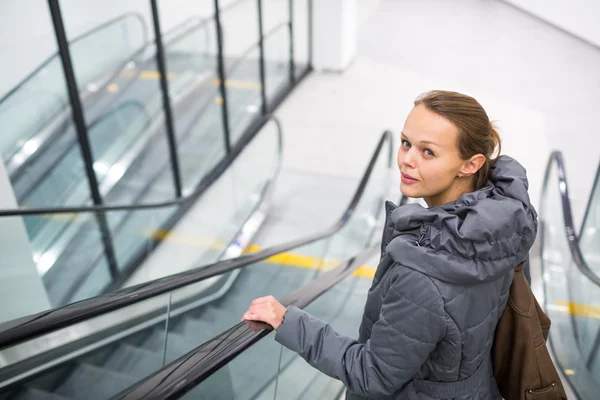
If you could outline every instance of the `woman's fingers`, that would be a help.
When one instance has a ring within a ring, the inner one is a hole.
[[[254,300],[251,304],[249,308],[243,316],[241,321],[259,321],[268,323],[276,329],[281,325],[286,308],[272,296],[266,296]]]
[[[267,296],[259,298],[253,300],[251,304],[259,304],[271,302],[276,301],[276,299],[272,296]]]

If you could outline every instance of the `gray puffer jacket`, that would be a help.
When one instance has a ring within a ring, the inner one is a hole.
[[[277,341],[300,355],[310,364],[327,375],[341,380],[348,389],[347,399],[437,399],[484,400],[501,398],[492,373],[491,350],[496,325],[506,304],[514,269],[519,263],[526,261],[537,232],[537,215],[529,200],[526,173],[523,167],[511,157],[502,156],[491,169],[489,184],[483,189],[464,195],[456,201],[438,207],[424,208],[416,203],[397,207],[387,202],[387,217],[382,246],[382,256],[366,303],[358,340],[339,335],[327,324],[294,307],[289,308],[276,334]]]

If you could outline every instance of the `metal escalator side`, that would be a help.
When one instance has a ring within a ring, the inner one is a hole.
[[[3,391],[19,398],[26,398],[28,392],[34,390],[70,398],[104,398],[112,396],[212,337],[239,320],[238,312],[251,297],[265,291],[276,291],[281,296],[288,294],[317,276],[330,274],[317,261],[331,256],[330,250],[339,247],[331,244],[351,237],[350,253],[359,253],[377,239],[379,227],[374,223],[383,212],[382,203],[389,187],[389,173],[392,163],[393,144],[391,134],[387,131],[382,137],[348,207],[337,222],[325,231],[260,251],[122,290],[93,299],[0,326],[0,342],[4,355],[12,355],[15,361],[1,370]],[[277,258],[290,251],[315,257],[315,265],[303,268],[289,268]],[[36,346],[52,343],[42,351],[35,352]],[[23,354],[29,349],[28,357]]]
[[[600,270],[598,266],[597,214],[600,197],[598,190],[598,173],[596,178],[579,235],[575,229],[564,160],[561,152],[553,152],[547,164],[541,199],[540,213],[541,257],[544,307],[552,321],[549,338],[550,347],[563,376],[577,397],[583,400],[595,399],[600,389],[600,364],[597,350],[600,343],[600,327],[598,309],[600,302]]]

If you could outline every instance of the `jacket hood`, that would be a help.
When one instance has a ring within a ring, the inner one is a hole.
[[[407,204],[399,207],[386,202],[387,219],[382,246],[395,262],[445,282],[464,285],[492,281],[503,277],[522,262],[527,260],[528,253],[534,242],[537,232],[537,213],[530,203],[526,173],[524,167],[509,156],[501,156],[490,169],[490,175],[487,185],[482,189],[465,194],[456,201],[435,207],[425,208],[419,204]]]

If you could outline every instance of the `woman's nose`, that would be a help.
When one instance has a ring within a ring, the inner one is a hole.
[[[415,156],[413,150],[413,148],[410,148],[409,150],[404,153],[404,157],[402,159],[402,165],[400,166],[404,166],[410,168],[414,168],[415,166]]]

